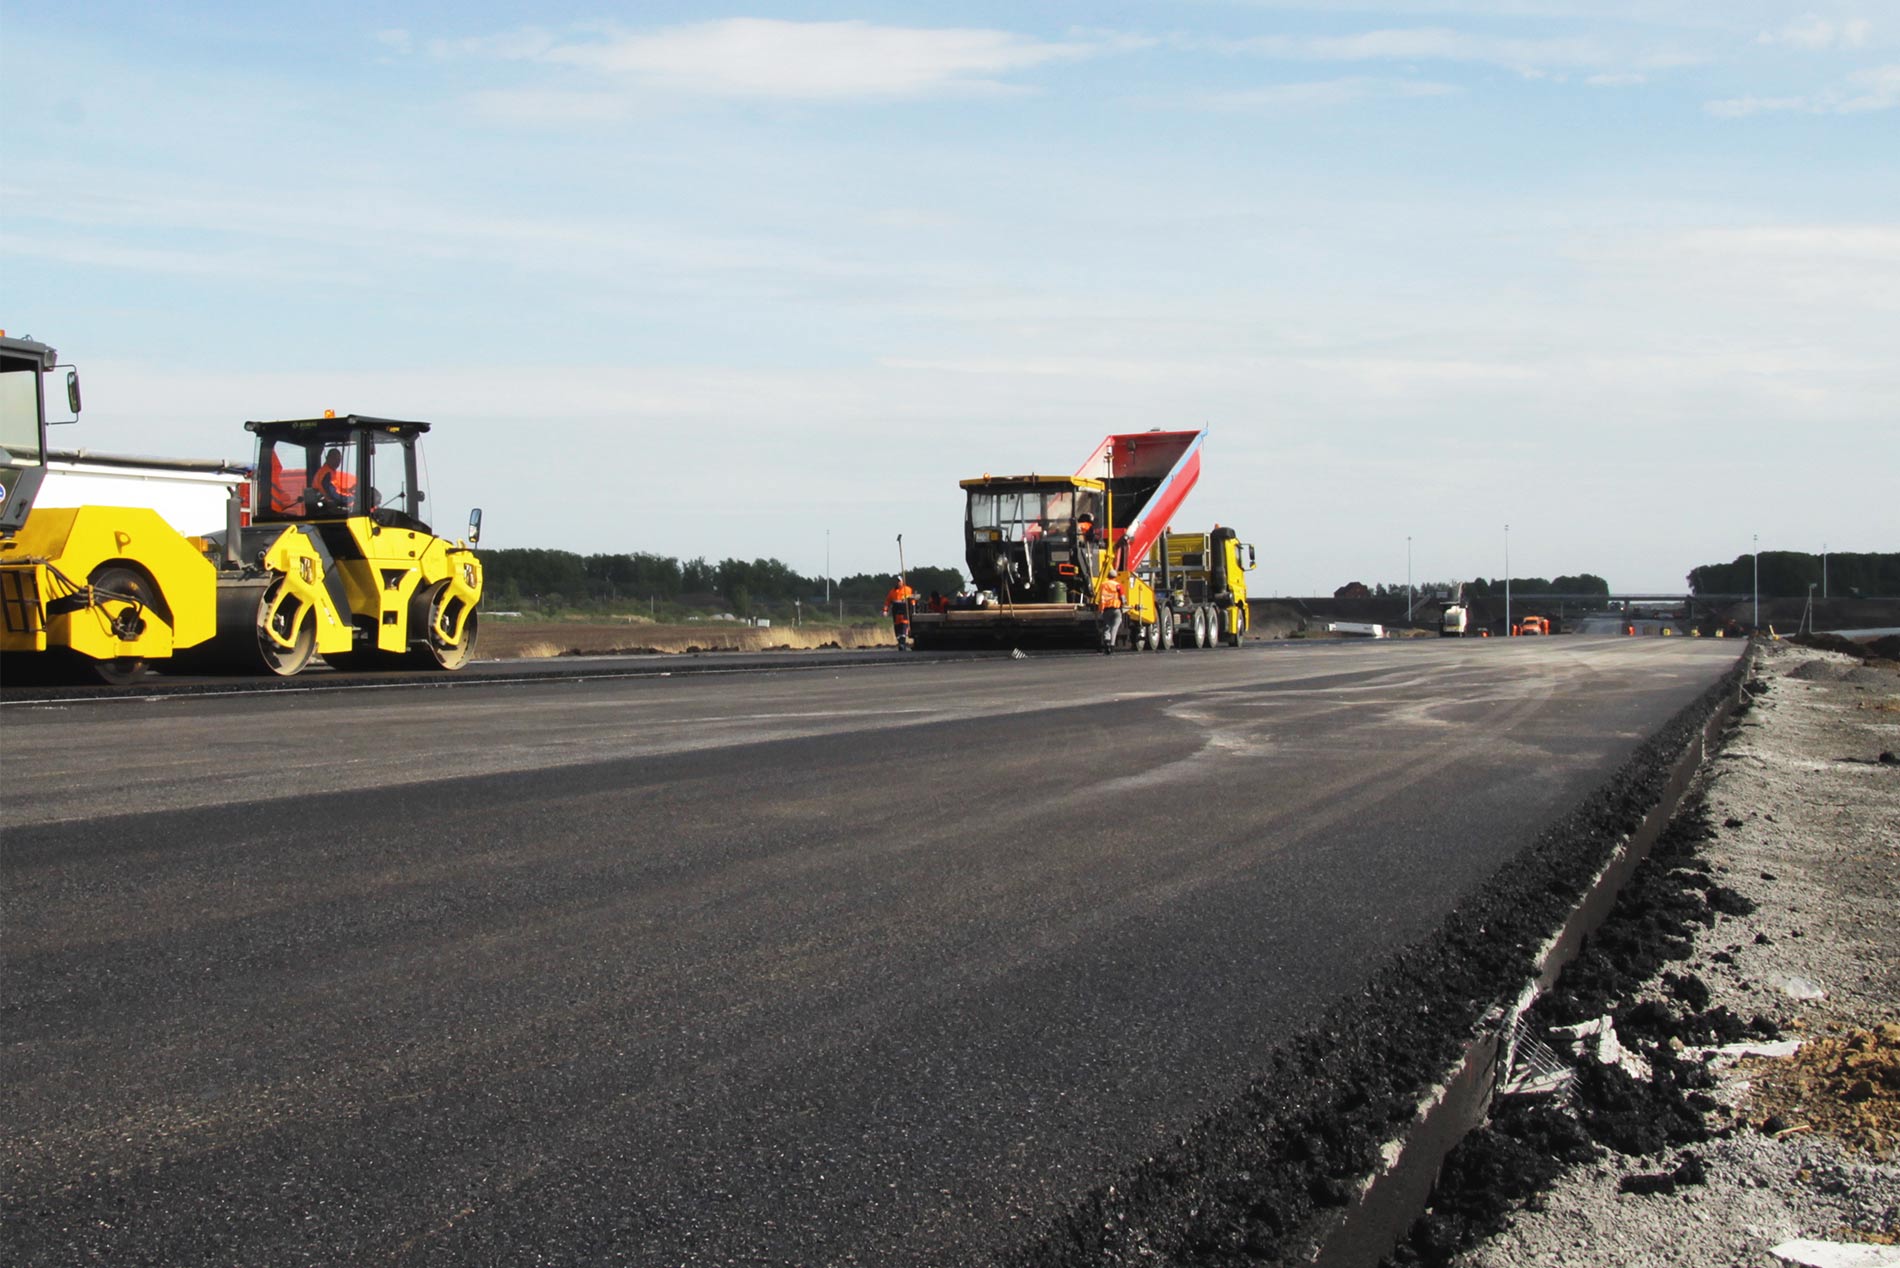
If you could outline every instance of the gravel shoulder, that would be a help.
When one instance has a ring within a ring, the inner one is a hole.
[[[1778,642],[1762,648],[1744,706],[1663,840],[1591,947],[1526,1019],[1526,1057],[1541,1053],[1558,1091],[1500,1097],[1489,1124],[1452,1155],[1432,1208],[1392,1261],[1486,1268],[1539,1264],[1584,1268],[1653,1265],[1900,1264],[1900,791],[1900,668]]]

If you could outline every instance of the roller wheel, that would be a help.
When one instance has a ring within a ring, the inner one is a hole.
[[[446,583],[440,582],[415,596],[410,608],[411,650],[408,663],[415,668],[454,671],[463,668],[473,657],[478,631],[478,611],[468,611],[463,628],[462,641],[452,645],[441,642],[435,634],[436,622],[446,606],[460,601],[450,597]]]
[[[265,670],[277,676],[290,677],[302,672],[314,658],[316,645],[316,612],[307,613],[299,626],[294,624],[298,609],[289,605],[279,609],[274,618],[267,616],[284,583],[280,577],[265,592],[256,615],[258,655]],[[290,639],[293,644],[287,648],[280,646],[271,636],[269,625],[273,618],[278,636]]]
[[[146,666],[145,659],[138,657],[121,657],[105,660],[86,659],[86,665],[91,677],[107,686],[125,686],[133,684],[143,678]]]
[[[140,609],[150,609],[156,606],[156,589],[143,574],[134,569],[120,565],[107,565],[95,571],[89,580],[96,589],[136,598]],[[129,685],[143,677],[147,663],[143,657],[129,656],[104,660],[82,659],[86,675],[106,685],[115,686]],[[107,613],[116,621],[127,616],[131,606],[122,600],[108,599]]]
[[[323,659],[331,668],[340,672],[352,672],[371,671],[399,667],[403,662],[403,657],[395,654],[386,654],[374,650],[325,653]]]

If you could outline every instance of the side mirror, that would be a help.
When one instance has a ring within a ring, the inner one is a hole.
[[[478,508],[471,509],[467,530],[466,539],[470,545],[478,544],[480,539],[480,533],[482,521],[482,510]]]
[[[1255,570],[1257,566],[1255,551],[1255,547],[1251,544],[1246,544],[1247,557],[1246,570],[1251,571]]]
[[[68,371],[66,378],[66,392],[70,411],[76,416],[81,412],[81,392],[78,374],[76,368]]]

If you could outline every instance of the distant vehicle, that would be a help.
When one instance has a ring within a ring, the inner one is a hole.
[[[1468,619],[1468,609],[1460,604],[1454,604],[1447,607],[1441,616],[1440,629],[1441,637],[1464,637],[1467,631]]]
[[[1526,617],[1514,627],[1513,633],[1519,636],[1544,636],[1550,634],[1549,623],[1546,617],[1532,615]]]

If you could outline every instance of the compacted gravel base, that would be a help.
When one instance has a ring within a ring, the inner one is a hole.
[[[1470,1136],[1449,1161],[1430,1210],[1390,1262],[1480,1268],[1515,1266],[1776,1265],[1772,1248],[1797,1239],[1846,1243],[1900,1261],[1900,1116],[1900,836],[1900,670],[1851,657],[1776,644],[1762,650],[1744,707],[1697,787],[1588,950],[1526,1018],[1527,1030],[1575,1072],[1561,1093],[1501,1097],[1488,1126]],[[1623,1062],[1604,1064],[1600,1037],[1576,1038],[1574,1027],[1610,1016]],[[1795,1056],[1711,1053],[1723,1044],[1801,1040]]]

